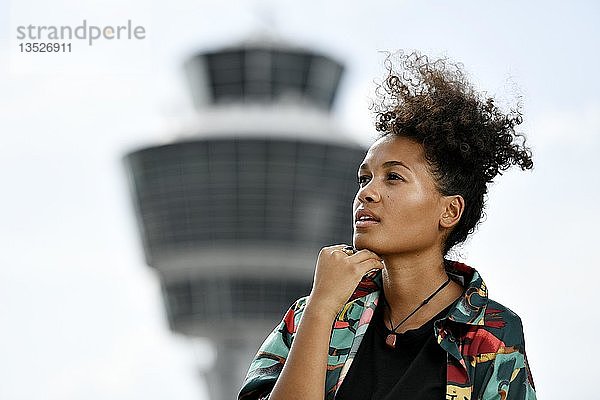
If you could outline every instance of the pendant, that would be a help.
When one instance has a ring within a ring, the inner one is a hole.
[[[395,348],[396,340],[396,335],[393,333],[391,333],[386,336],[385,342],[388,347],[393,349]]]

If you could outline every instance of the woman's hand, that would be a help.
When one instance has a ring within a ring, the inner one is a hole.
[[[284,366],[270,395],[270,400],[324,400],[329,343],[335,317],[354,291],[364,274],[370,270],[383,268],[382,260],[377,254],[365,249],[348,256],[343,250],[347,245],[337,245],[322,248],[317,259],[313,286]]]
[[[384,265],[381,258],[370,250],[364,249],[350,255],[346,254],[343,250],[348,245],[335,245],[322,248],[318,256],[312,288],[307,306],[317,304],[317,308],[334,316],[339,312],[352,294],[363,276],[369,271],[375,269],[382,269]]]

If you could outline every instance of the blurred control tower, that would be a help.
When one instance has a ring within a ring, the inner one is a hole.
[[[332,120],[331,111],[344,67],[332,57],[265,38],[194,55],[186,62],[185,67],[196,111],[195,121],[171,143],[142,148],[124,156],[147,264],[156,270],[161,281],[171,330],[187,335],[212,339],[216,350],[215,363],[206,376],[212,400],[230,400],[235,399],[251,359],[260,344],[294,300],[309,293],[317,254],[322,246],[352,242],[352,201],[357,188],[356,170],[366,150],[350,137],[343,134]]]

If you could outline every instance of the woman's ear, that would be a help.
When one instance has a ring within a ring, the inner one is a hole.
[[[445,207],[440,218],[440,226],[444,228],[450,228],[456,225],[459,221],[461,217],[464,210],[465,203],[463,198],[460,195],[444,196]]]

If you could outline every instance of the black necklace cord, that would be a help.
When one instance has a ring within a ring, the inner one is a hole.
[[[422,302],[420,306],[419,306],[410,314],[395,327],[391,331],[392,333],[396,333],[396,330],[422,307],[425,305],[437,294],[446,286],[451,282],[449,277],[448,280],[438,288],[435,292]],[[391,315],[392,311],[384,296],[384,301],[390,312],[388,316],[390,327],[393,327],[393,323],[391,319]]]

